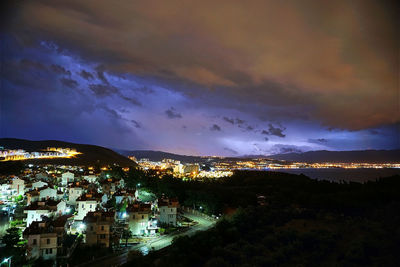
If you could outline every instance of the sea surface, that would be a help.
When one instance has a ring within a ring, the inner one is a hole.
[[[336,168],[320,169],[307,168],[303,169],[280,169],[274,171],[296,174],[303,174],[313,179],[334,181],[335,182],[339,182],[343,181],[350,182],[358,182],[363,183],[367,181],[374,181],[379,178],[387,177],[395,175],[400,175],[400,168],[371,169],[346,169]]]

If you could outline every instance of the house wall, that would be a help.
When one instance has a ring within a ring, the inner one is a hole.
[[[177,208],[175,207],[171,207],[163,206],[159,208],[160,214],[160,222],[163,223],[169,224],[175,226],[177,225]]]
[[[78,213],[75,218],[75,220],[83,220],[87,213],[91,211],[95,211],[97,206],[98,202],[94,200],[89,200],[91,201],[77,201],[77,207]]]
[[[26,213],[27,213],[26,224],[27,222],[27,227],[34,221],[40,221],[42,220],[41,216],[44,216],[42,215],[49,217],[52,215],[52,212],[48,210],[27,210],[23,212]]]
[[[75,188],[69,188],[69,195],[68,204],[75,205],[76,203],[76,199],[80,197],[83,193],[85,191],[81,188],[77,187]]]
[[[137,212],[132,212],[128,214],[129,216],[129,228],[131,231],[133,235],[142,235],[146,233],[147,233],[147,229],[149,218],[149,213]]]

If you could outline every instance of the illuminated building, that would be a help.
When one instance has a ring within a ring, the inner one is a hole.
[[[177,226],[177,212],[179,207],[179,203],[177,199],[159,199],[158,202],[159,215],[159,219],[160,223],[163,223],[169,225]]]

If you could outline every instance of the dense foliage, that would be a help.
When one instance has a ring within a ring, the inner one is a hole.
[[[172,246],[162,251],[153,252],[146,256],[137,255],[132,257],[129,266],[295,266],[395,266],[400,260],[398,252],[400,245],[400,176],[395,176],[364,184],[354,183],[336,183],[312,180],[304,176],[267,172],[238,172],[232,177],[216,181],[194,182],[183,182],[168,176],[158,180],[142,173],[143,178],[130,174],[130,179],[135,179],[157,194],[165,192],[170,195],[176,195],[186,203],[202,204],[211,213],[235,209],[234,215],[225,217],[211,230],[199,233],[191,237],[182,237],[175,240]],[[259,205],[256,198],[261,195],[265,196],[265,202]]]

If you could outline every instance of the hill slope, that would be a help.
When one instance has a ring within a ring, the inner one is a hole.
[[[308,162],[354,162],[377,163],[396,163],[400,162],[400,150],[373,150],[351,151],[327,151],[323,150],[321,151],[313,151],[301,153],[292,153],[272,155],[268,156],[268,158],[291,161]]]
[[[44,159],[28,160],[41,163],[62,164],[69,165],[98,165],[103,166],[110,165],[115,163],[123,167],[136,166],[138,165],[136,163],[110,149],[95,145],[79,144],[60,141],[53,140],[33,141],[21,139],[7,138],[0,138],[0,145],[7,149],[23,149],[27,151],[39,151],[48,147],[75,148],[77,151],[82,153],[74,158]]]

